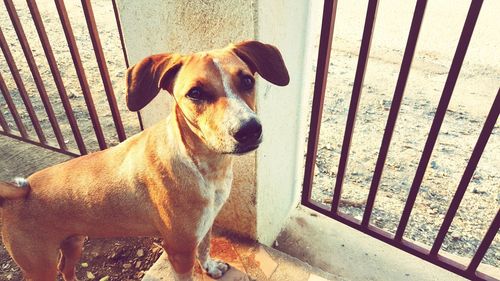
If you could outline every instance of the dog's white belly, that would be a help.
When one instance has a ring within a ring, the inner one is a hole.
[[[208,199],[209,203],[205,208],[198,224],[196,232],[196,237],[198,241],[201,241],[210,229],[214,222],[215,218],[226,201],[229,195],[231,189],[232,181],[232,171],[222,179],[217,181],[205,181],[203,188],[205,192],[203,192],[207,199]]]

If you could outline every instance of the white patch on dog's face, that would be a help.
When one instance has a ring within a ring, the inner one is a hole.
[[[231,78],[229,73],[224,70],[218,59],[212,59],[219,72],[222,79],[223,88],[227,98],[227,102],[224,117],[220,122],[219,128],[225,133],[218,140],[223,147],[225,143],[236,146],[237,142],[234,138],[232,133],[236,132],[243,124],[253,118],[257,118],[256,114],[240,96],[234,93],[231,84]]]

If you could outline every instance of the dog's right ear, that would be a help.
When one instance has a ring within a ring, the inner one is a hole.
[[[149,56],[127,70],[126,81],[126,97],[127,107],[132,111],[137,111],[145,107],[159,92],[161,88],[172,94],[173,86],[176,75],[182,65],[182,56],[175,54],[159,54],[155,55]]]

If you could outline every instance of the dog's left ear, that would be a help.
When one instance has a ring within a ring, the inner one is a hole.
[[[158,54],[147,57],[127,70],[126,79],[126,93],[127,107],[132,111],[137,111],[145,107],[159,92],[161,88],[172,94],[173,84],[177,73],[182,65],[182,56],[175,54]]]
[[[283,59],[278,49],[274,46],[256,41],[245,41],[234,45],[233,49],[234,53],[246,63],[253,72],[257,72],[266,80],[276,85],[285,86],[289,84],[289,75]]]

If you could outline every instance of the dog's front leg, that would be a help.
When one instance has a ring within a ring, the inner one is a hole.
[[[175,280],[178,281],[194,281],[193,271],[196,257],[196,247],[179,247],[183,243],[175,243],[173,247],[169,247],[164,241],[163,246],[168,255],[168,258],[174,270]]]
[[[210,248],[211,232],[211,228],[205,236],[201,242],[198,247],[198,258],[202,266],[209,276],[213,278],[217,279],[223,276],[225,272],[227,272],[230,267],[227,263],[220,261],[212,259],[210,255]]]

